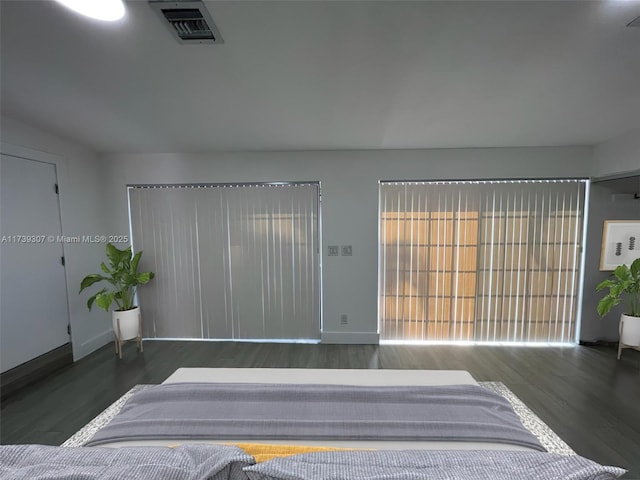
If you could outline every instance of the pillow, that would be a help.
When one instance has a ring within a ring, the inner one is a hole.
[[[389,450],[379,451],[320,452],[281,458],[243,468],[249,480],[310,480],[314,479],[333,480],[381,480],[400,479],[423,480],[515,480],[535,479],[540,480],[608,480],[618,478],[626,471],[615,467],[605,467],[579,456],[564,456],[543,452],[499,451],[468,451]]]
[[[252,458],[237,447],[205,445],[186,445],[175,448],[161,447],[132,447],[112,448],[90,447],[59,447],[36,445],[8,445],[0,447],[0,478],[15,480],[43,480],[60,479],[105,480],[130,480],[151,479],[174,480],[246,480],[246,476],[241,469],[254,463]]]

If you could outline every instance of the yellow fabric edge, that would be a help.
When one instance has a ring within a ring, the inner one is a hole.
[[[227,443],[226,445],[239,447],[248,454],[254,457],[256,463],[268,461],[273,459],[301,454],[325,451],[334,451],[357,450],[352,448],[329,447],[297,445],[265,444],[254,443]]]
[[[271,460],[277,458],[286,457],[300,454],[327,451],[343,451],[366,450],[372,449],[363,449],[340,447],[306,446],[302,445],[270,444],[254,443],[225,443],[221,445],[238,447],[246,453],[254,458],[255,462],[259,463]],[[175,448],[183,444],[171,444],[168,448]]]

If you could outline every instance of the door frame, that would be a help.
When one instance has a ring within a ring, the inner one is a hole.
[[[0,154],[14,157],[26,160],[49,164],[53,164],[58,186],[66,184],[66,161],[64,157],[55,154],[4,142],[0,142]],[[69,343],[73,348],[73,329],[71,323],[71,306],[69,300],[69,286],[68,270],[65,266],[64,275],[65,282],[64,287],[66,295],[65,301],[67,308],[67,324],[69,327]],[[58,211],[61,231],[61,235],[65,235],[64,219],[60,199],[60,193],[57,196]],[[62,254],[66,259],[65,244],[61,243]]]

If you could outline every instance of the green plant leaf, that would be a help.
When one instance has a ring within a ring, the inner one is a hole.
[[[154,279],[154,273],[152,272],[144,272],[137,275],[137,282],[140,284],[145,284],[149,282],[153,277]]]
[[[134,275],[136,274],[138,267],[139,262],[142,255],[142,251],[139,251],[134,255],[130,265],[130,272]]]
[[[81,285],[79,293],[83,291],[86,288],[100,281],[107,280],[109,280],[107,278],[102,276],[103,275],[95,274],[91,274],[87,276],[81,281]]]
[[[606,279],[596,286],[596,291],[599,291],[605,288],[610,288],[616,285],[617,285],[617,281],[612,280],[610,279]]]
[[[632,263],[630,267],[630,271],[632,276],[636,279],[640,279],[640,257],[635,260]]]
[[[93,305],[96,301],[98,297],[105,294],[106,290],[107,289],[102,289],[94,295],[88,300],[87,305],[90,311]]]
[[[98,307],[102,308],[106,311],[109,311],[109,309],[114,300],[114,292],[106,292],[102,293],[97,293],[95,302]]]
[[[599,301],[597,308],[598,314],[601,316],[608,314],[612,308],[620,303],[620,298],[618,297],[608,295]]]
[[[87,304],[88,310],[91,311],[91,310],[96,298],[96,295],[94,295],[88,299]]]
[[[120,250],[116,248],[112,243],[108,243],[106,247],[106,254],[110,264],[112,270],[117,270],[120,262],[121,252]]]
[[[132,253],[131,248],[127,248],[129,249],[124,250],[121,258],[122,266],[122,270],[126,272],[129,272],[131,268],[131,257]]]
[[[628,268],[625,264],[619,266],[613,271],[613,275],[618,279],[621,281],[628,281],[632,278],[631,273],[629,267]]]

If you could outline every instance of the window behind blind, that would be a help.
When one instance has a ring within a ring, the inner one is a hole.
[[[138,291],[143,312],[143,335],[149,338],[240,339],[318,339],[320,334],[319,234],[318,229],[319,185],[315,183],[276,184],[129,186],[130,215],[134,250],[143,250],[143,270],[153,270],[156,274],[154,281]]]
[[[443,341],[564,343],[575,341],[579,306],[581,252],[586,182],[581,180],[520,180],[514,181],[440,182],[380,182],[380,200],[379,323],[382,341]]]

